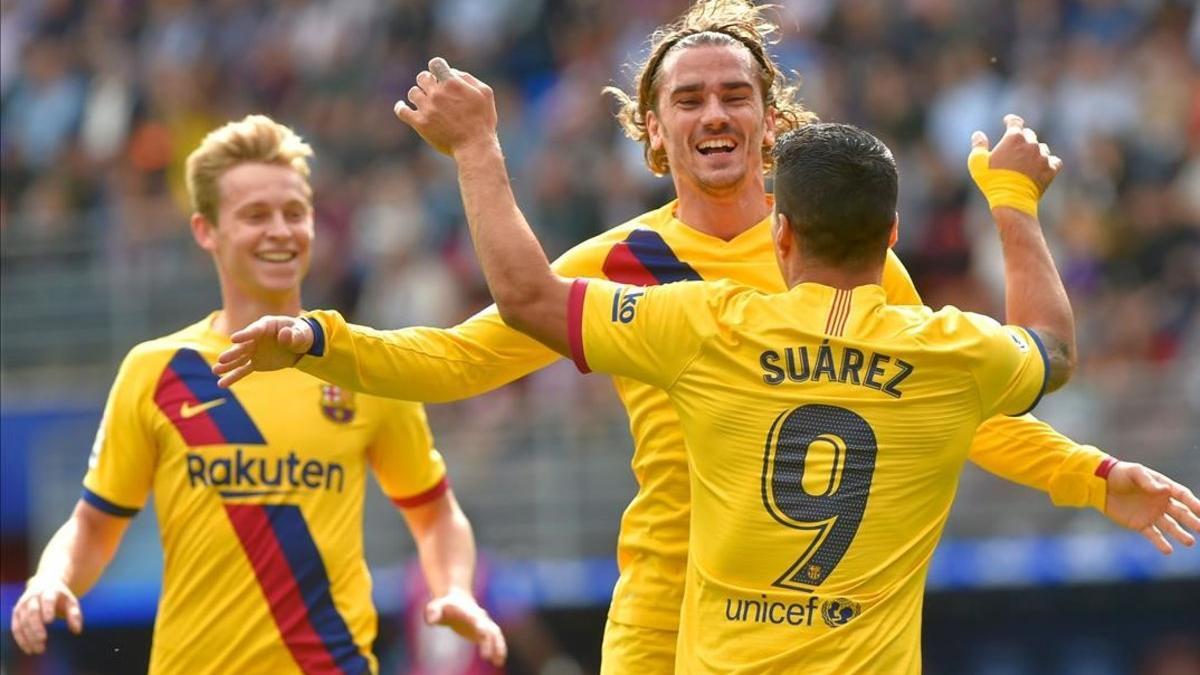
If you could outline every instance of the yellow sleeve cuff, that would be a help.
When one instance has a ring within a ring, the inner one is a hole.
[[[1107,492],[1107,474],[1116,460],[1094,446],[1081,445],[1077,447],[1052,475],[1048,487],[1048,492],[1053,503],[1060,507],[1091,507],[1102,513],[1105,509]]]

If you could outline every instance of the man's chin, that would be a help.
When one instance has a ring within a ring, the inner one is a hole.
[[[727,191],[738,187],[743,184],[746,174],[745,168],[731,167],[727,169],[700,173],[697,177],[699,184],[708,191]]]
[[[265,292],[272,294],[287,294],[293,292],[300,287],[302,276],[296,273],[283,273],[281,274],[265,275],[258,279],[259,286]]]

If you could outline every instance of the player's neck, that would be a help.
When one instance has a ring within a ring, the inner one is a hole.
[[[849,290],[859,286],[870,285],[880,285],[882,280],[882,265],[861,269],[848,269],[828,266],[808,261],[797,261],[790,266],[786,273],[788,288],[792,288],[802,283],[815,283],[838,289]]]
[[[682,181],[676,181],[678,204],[675,215],[679,221],[696,230],[728,242],[753,227],[771,214],[771,208],[762,181],[759,177],[750,184],[728,194],[715,194],[703,191]]]
[[[252,296],[233,289],[222,288],[222,309],[214,321],[212,327],[215,332],[227,336],[265,315],[277,315],[296,316],[301,313],[302,307],[299,288],[285,294],[274,295]]]

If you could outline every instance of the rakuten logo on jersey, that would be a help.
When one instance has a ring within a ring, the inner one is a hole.
[[[197,453],[188,453],[185,458],[190,487],[217,487],[222,497],[242,497],[283,493],[303,489],[315,489],[343,492],[345,468],[338,462],[323,462],[313,459],[304,460],[291,450],[286,457],[267,458],[248,456],[239,447],[231,456],[206,457]]]

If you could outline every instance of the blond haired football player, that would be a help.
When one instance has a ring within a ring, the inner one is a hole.
[[[696,3],[681,18],[651,35],[651,50],[639,70],[634,96],[623,95],[620,119],[630,137],[643,144],[650,170],[671,175],[678,198],[574,247],[553,264],[558,274],[614,280],[646,286],[691,279],[731,279],[769,292],[785,289],[772,248],[769,214],[773,206],[762,179],[770,167],[773,136],[811,120],[765,47],[775,28],[758,7],[742,0],[710,0]],[[250,372],[292,366],[359,392],[440,402],[476,395],[513,381],[556,360],[557,354],[505,324],[493,306],[449,331],[421,328],[382,332],[349,325],[335,313],[310,314],[323,335],[322,356],[296,359],[311,348],[314,333],[308,324],[274,318],[261,321],[234,337],[240,344],[223,357],[222,371],[230,382]],[[635,448],[631,463],[639,490],[622,518],[617,557],[622,572],[613,595],[603,649],[605,672],[668,672],[672,667],[687,548],[689,504],[685,451],[677,414],[663,392],[631,378],[614,377],[617,392],[628,411]],[[1136,463],[1118,462],[1093,447],[1078,445],[1031,416],[1016,418],[997,417],[981,427],[971,448],[969,459],[1001,477],[1047,492],[1056,505],[1096,507],[1120,524],[1140,530],[1165,553],[1171,549],[1155,524],[1176,499],[1188,499],[1185,488]],[[891,304],[921,303],[901,262],[889,253],[881,282]],[[730,68],[750,69],[739,87],[724,87]],[[425,73],[414,93],[431,80]]]
[[[64,615],[72,632],[81,632],[84,618],[77,599],[95,583],[114,554],[130,521],[153,491],[165,557],[163,587],[155,627],[149,672],[182,675],[240,673],[374,673],[376,618],[363,549],[363,496],[369,472],[401,510],[415,538],[433,598],[426,609],[427,621],[447,624],[478,643],[484,655],[499,665],[506,658],[503,636],[471,594],[476,549],[471,528],[449,487],[421,405],[357,395],[297,371],[280,372],[228,389],[219,388],[210,366],[230,344],[229,335],[262,314],[301,311],[300,286],[309,266],[314,227],[308,160],[313,151],[289,127],[254,114],[211,132],[187,160],[187,183],[195,209],[190,225],[197,244],[213,256],[221,286],[222,308],[189,327],[135,347],[126,358],[113,384],[75,511],[47,545],[38,568],[13,611],[13,636],[26,653],[42,653],[47,641],[45,623]]]

